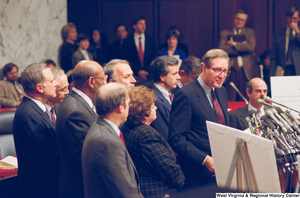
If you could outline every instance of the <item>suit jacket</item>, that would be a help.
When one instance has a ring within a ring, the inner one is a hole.
[[[141,191],[144,196],[148,198],[163,197],[167,194],[170,194],[176,190],[174,189],[179,189],[183,186],[185,177],[180,167],[176,162],[176,158],[173,151],[165,139],[153,128],[147,125],[142,123],[135,125],[131,125],[126,122],[121,128],[125,141],[127,150],[130,154],[138,172],[141,183]]]
[[[138,54],[138,50],[135,44],[134,39],[134,35],[131,35],[124,40],[124,44],[123,55],[125,60],[129,61],[131,67],[134,73],[134,75],[138,76],[138,72],[141,70],[144,70],[148,72],[150,71],[150,65],[156,54],[156,50],[155,41],[153,37],[146,35],[145,36],[145,43],[144,58],[143,62],[144,67],[142,69]]]
[[[83,182],[81,160],[82,145],[88,130],[97,117],[95,112],[91,108],[85,100],[75,92],[72,89],[69,94],[65,98],[58,109],[56,126],[57,132],[58,143],[61,160],[61,166],[60,187],[60,197],[68,197],[72,198],[77,197],[84,197],[83,188]]]
[[[272,44],[271,51],[270,59],[271,63],[270,64],[270,68],[269,72],[270,76],[275,76],[275,74],[277,66],[285,67],[286,60],[285,45],[286,47],[285,41],[286,43],[286,28],[283,28],[275,33]],[[294,63],[296,74],[296,75],[300,75],[300,34],[296,34],[294,38],[291,42],[292,42],[292,55]]]
[[[84,182],[85,198],[113,198],[126,197],[139,198],[143,197],[140,190],[138,175],[136,169],[128,152],[122,141],[112,127],[105,121],[102,118],[98,117],[89,130],[83,145],[82,156],[82,163]]]
[[[18,179],[19,185],[18,185],[20,197],[32,197],[34,198],[47,197],[51,198],[58,197],[60,164],[59,166],[59,156],[55,129],[55,125],[48,116],[36,103],[29,98],[25,97],[17,109],[15,115],[13,123],[13,132],[16,151],[18,158]]]
[[[72,57],[72,61],[73,67],[74,69],[78,62],[80,62],[82,60],[86,60],[86,59],[82,53],[79,48],[75,51],[75,52]],[[92,54],[89,52],[87,52],[90,60],[94,60]]]
[[[165,139],[166,140],[168,140],[169,128],[169,120],[171,109],[171,105],[168,101],[158,89],[153,85],[152,90],[156,93],[157,97],[155,103],[155,104],[157,107],[156,113],[157,117],[151,124],[151,126],[157,130]]]
[[[60,65],[63,70],[64,70],[66,74],[68,71],[73,69],[72,58],[73,55],[78,48],[78,45],[76,44],[72,44],[68,42],[64,42],[60,48],[59,53]]]
[[[199,83],[197,78],[177,91],[172,104],[172,108],[170,116],[169,129],[169,141],[171,146],[178,155],[178,162],[182,169],[186,177],[185,187],[189,187],[197,185],[202,185],[216,181],[212,177],[212,173],[209,172],[205,165],[202,165],[207,155],[211,155],[210,145],[207,132],[206,121],[210,121],[217,122],[217,117],[209,102],[205,93],[201,85]],[[227,110],[228,108],[227,93],[225,87],[215,88],[215,93],[218,100],[223,111],[226,125],[229,126],[229,115]]]
[[[247,42],[248,43],[236,42],[236,47],[233,47],[226,45],[228,35],[233,35],[233,29],[225,30],[221,31],[219,46],[220,49],[222,49],[227,52],[230,57],[234,57],[241,56],[242,58],[243,63],[243,67],[246,77],[248,81],[255,77],[259,77],[260,75],[258,66],[254,56],[253,55],[254,49],[255,51],[256,40],[255,33],[253,29],[247,28],[242,28],[240,34],[245,34]]]
[[[5,80],[1,80],[3,81],[0,81],[0,105],[2,108],[15,107],[15,103],[20,101],[18,97],[19,95],[16,90],[13,83],[9,81]],[[20,95],[20,99],[22,100],[25,94],[23,89],[22,85],[17,82],[16,83],[16,84],[20,89],[22,92]]]
[[[248,109],[248,105],[246,105],[246,107],[238,109],[234,111],[233,111],[229,114],[230,122],[230,126],[237,129],[244,130],[248,128],[249,128],[249,126],[246,120],[246,117],[250,116]]]

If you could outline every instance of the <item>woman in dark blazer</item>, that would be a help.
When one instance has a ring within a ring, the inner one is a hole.
[[[93,59],[101,65],[104,66],[104,64],[108,62],[108,46],[109,48],[107,37],[105,33],[98,28],[94,28],[91,30],[90,37],[90,44],[88,50],[93,56]]]
[[[126,146],[135,165],[139,176],[141,187],[141,191],[144,197],[151,198],[162,198],[176,192],[176,189],[181,189],[184,183],[185,177],[180,167],[176,162],[175,154],[166,141],[155,129],[150,126],[151,122],[156,119],[156,107],[154,103],[155,99],[155,95],[154,91],[144,86],[138,86],[133,88],[130,94],[129,113],[127,121],[121,128],[125,140]]]

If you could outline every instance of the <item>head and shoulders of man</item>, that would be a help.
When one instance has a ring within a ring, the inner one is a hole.
[[[0,81],[1,84],[7,83],[18,84],[19,74],[18,76],[19,69],[17,65],[13,63],[7,63],[7,64],[3,66],[2,71],[3,75],[5,78],[5,80]]]
[[[164,55],[166,56],[159,56],[155,58],[152,62],[150,66],[150,74],[152,77],[154,83],[153,88],[156,93],[158,92],[156,91],[163,92],[169,92],[173,89],[177,87],[178,81],[180,79],[178,63],[179,63],[177,59],[171,56]]]
[[[107,63],[104,67],[104,71],[107,76],[107,81],[108,83],[115,82],[119,82],[124,84],[130,89],[131,89],[135,86],[136,80],[135,80],[133,72],[128,61],[120,59],[113,59]]]

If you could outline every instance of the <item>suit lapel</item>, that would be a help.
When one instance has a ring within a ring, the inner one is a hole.
[[[170,113],[171,109],[171,105],[170,104],[160,91],[154,86],[153,85],[153,89],[157,95],[157,100],[158,98],[161,102],[162,101],[163,106],[165,110],[165,111]]]
[[[72,89],[69,94],[71,96],[78,100],[81,104],[82,103],[83,106],[89,111],[91,115],[95,118],[97,117],[96,114],[84,99],[74,91]]]
[[[17,93],[13,83],[12,83],[8,81],[7,82],[8,87],[11,92],[13,96],[16,101],[19,101],[18,97],[18,93]]]

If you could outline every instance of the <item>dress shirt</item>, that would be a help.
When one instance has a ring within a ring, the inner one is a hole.
[[[154,85],[162,94],[168,101],[171,105],[172,103],[170,99],[170,92],[166,90],[166,89],[155,83],[154,84]]]
[[[34,102],[41,108],[43,112],[46,112],[46,109],[45,104],[44,104],[40,101],[31,97],[27,96],[24,96],[30,99]]]
[[[212,108],[213,109],[214,109],[213,100],[211,94],[211,88],[206,85],[201,78],[201,75],[199,75],[197,79],[201,86],[204,90],[210,104]],[[214,88],[213,89],[214,91]]]
[[[79,49],[85,58],[85,60],[90,60],[90,58],[89,58],[87,50],[84,50],[80,48]]]
[[[120,130],[117,125],[113,122],[105,118],[102,119],[105,121],[112,127],[119,137],[120,137]]]
[[[180,88],[184,87],[183,86],[183,85],[179,79],[178,82],[177,86]]]
[[[93,110],[93,105],[94,107],[92,100],[84,93],[78,89],[74,87],[71,89],[74,91],[84,99]]]
[[[237,62],[239,67],[242,67],[243,65],[242,57],[240,56],[237,57]],[[241,34],[241,29],[237,30],[235,29],[237,28],[233,28],[234,35]]]
[[[138,52],[139,46],[139,37],[141,37],[141,41],[143,53],[144,53],[145,49],[145,34],[144,33],[140,35],[139,35],[135,33],[134,34],[134,39],[137,50]]]
[[[248,106],[248,110],[250,113],[250,110],[255,110],[256,113],[258,109],[257,109],[254,107],[249,103]],[[265,113],[264,106],[263,106],[258,110],[260,110],[261,116],[265,115]]]

